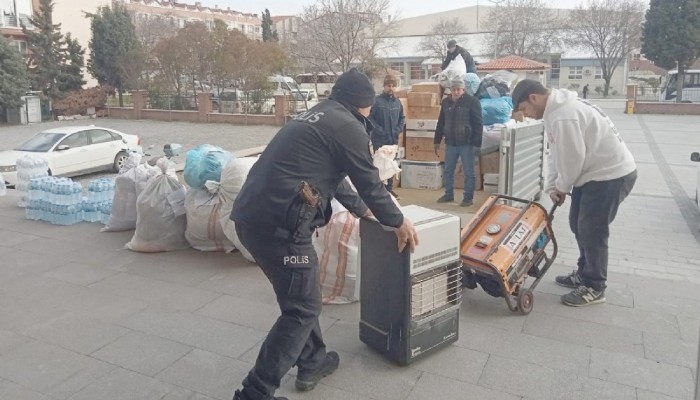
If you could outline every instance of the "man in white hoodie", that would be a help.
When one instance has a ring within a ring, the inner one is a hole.
[[[568,275],[556,277],[556,284],[575,289],[561,297],[562,302],[569,306],[583,306],[604,302],[607,276],[609,226],[615,217],[620,204],[632,190],[637,177],[636,165],[633,156],[620,137],[610,118],[598,107],[578,97],[577,93],[564,89],[547,89],[538,81],[526,79],[518,83],[512,93],[514,110],[527,117],[543,120],[549,146],[548,169],[545,184],[545,191],[555,203],[563,204],[567,194],[571,194],[569,224],[579,246],[578,268]]]

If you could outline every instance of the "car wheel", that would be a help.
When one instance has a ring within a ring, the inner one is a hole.
[[[124,164],[128,158],[128,154],[126,152],[122,151],[117,154],[114,161],[113,168],[114,172],[119,172],[121,168]]]

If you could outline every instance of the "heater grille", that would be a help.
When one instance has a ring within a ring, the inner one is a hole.
[[[426,318],[451,306],[459,304],[461,300],[460,263],[453,263],[446,266],[435,268],[425,273],[417,275],[411,277],[411,317],[415,320]]]

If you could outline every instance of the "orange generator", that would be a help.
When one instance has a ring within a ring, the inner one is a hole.
[[[533,291],[553,262],[557,253],[557,244],[551,225],[551,220],[557,205],[553,206],[549,213],[540,204],[530,201],[502,195],[490,196],[467,226],[461,230],[460,256],[462,263],[462,274],[463,286],[473,289],[479,285],[488,293],[495,297],[504,297],[509,308],[513,312],[518,311],[522,314],[527,314],[532,310],[534,297]],[[526,288],[525,281],[528,276],[535,280]],[[546,249],[551,242],[551,253],[547,254]]]

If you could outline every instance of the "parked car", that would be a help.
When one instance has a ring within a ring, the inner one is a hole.
[[[103,170],[109,170],[118,171],[128,157],[128,151],[140,145],[140,137],[107,128],[91,126],[75,126],[50,129],[39,133],[24,142],[15,149],[0,152],[0,170],[9,186],[14,186],[17,181],[16,166],[16,160],[26,155],[47,160],[49,168],[49,174],[57,176],[65,176],[70,177]]]
[[[700,209],[700,192],[699,194],[700,188],[700,164],[698,164],[697,173],[696,191],[695,196],[695,200],[696,204]],[[700,152],[694,152],[692,153],[691,154],[691,161],[700,163]]]

